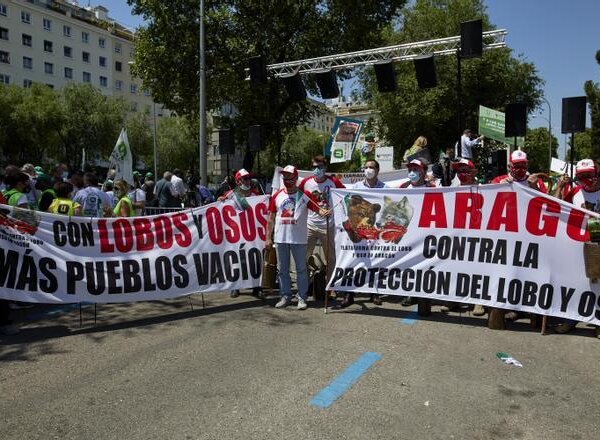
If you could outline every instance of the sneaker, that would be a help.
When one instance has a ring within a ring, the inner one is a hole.
[[[473,315],[476,316],[482,316],[486,314],[485,310],[483,306],[479,304],[476,304],[473,309]]]
[[[290,298],[286,296],[282,297],[281,298],[275,305],[275,308],[284,308],[288,306],[291,302]]]
[[[300,310],[304,310],[308,308],[307,304],[305,300],[301,298],[298,299],[297,309]]]
[[[240,291],[238,290],[232,290],[230,293],[230,297],[233,298],[239,297],[240,293]]]
[[[571,331],[571,330],[575,328],[576,324],[569,322],[564,322],[555,326],[554,329],[555,332],[561,334],[565,334]]]
[[[9,324],[9,325],[0,326],[0,333],[1,335],[10,336],[16,335],[20,333],[20,329],[18,327]]]
[[[460,310],[460,306],[458,303],[454,302],[446,302],[439,310],[443,313],[447,313]]]

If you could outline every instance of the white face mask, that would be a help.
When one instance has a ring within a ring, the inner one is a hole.
[[[65,180],[68,178],[68,172],[66,171],[62,173],[62,177],[64,181]]]
[[[250,186],[244,184],[240,184],[239,186],[241,190],[246,191],[248,191],[250,188]]]
[[[366,168],[364,171],[365,177],[368,179],[372,179],[376,177],[376,170],[371,168]]]

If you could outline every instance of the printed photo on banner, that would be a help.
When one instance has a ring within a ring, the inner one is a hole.
[[[408,296],[463,303],[548,315],[600,325],[600,282],[589,275],[586,251],[590,237],[589,225],[596,225],[599,214],[583,209],[518,184],[501,184],[485,186],[366,191],[332,189],[335,225],[335,264],[328,288],[339,291]]]
[[[363,121],[337,116],[333,126],[331,135],[325,150],[325,156],[329,156],[329,163],[336,163],[345,162],[350,160],[363,126]]]

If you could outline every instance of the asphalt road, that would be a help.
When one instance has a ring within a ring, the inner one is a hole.
[[[83,306],[83,326],[79,328],[79,308],[41,307],[15,313],[22,322],[22,334],[0,339],[0,422],[2,439],[482,439],[592,439],[600,437],[600,342],[585,325],[570,335],[541,335],[524,321],[511,325],[507,331],[487,330],[485,319],[464,314],[441,315],[435,306],[431,318],[416,320],[413,312],[393,301],[377,307],[361,299],[353,307],[324,314],[322,308],[275,310],[275,297],[263,302],[246,295],[233,299],[226,294],[206,294],[204,310],[200,295],[193,295],[193,312],[187,298],[151,303],[99,305],[96,325],[93,321],[93,306]],[[311,404],[312,398],[368,351],[381,357],[326,409]],[[495,353],[505,351],[524,364],[522,368],[501,363]]]

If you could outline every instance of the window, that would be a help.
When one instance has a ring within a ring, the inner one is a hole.
[[[99,47],[101,48],[105,48],[106,42],[105,38],[99,38],[98,43],[99,41]]]
[[[119,72],[123,71],[122,70],[122,63],[118,61],[116,61],[115,64],[115,70]]]
[[[107,77],[101,76],[99,78],[101,88],[102,87],[107,87],[107,81],[108,83]]]
[[[6,5],[2,4],[0,4],[0,15],[5,16],[7,16],[7,9]]]
[[[83,72],[83,82],[88,83],[92,82],[91,81],[91,74],[88,72]]]
[[[0,28],[0,39],[5,40],[9,40],[9,30],[5,28],[1,27]]]
[[[45,62],[44,65],[44,72],[47,74],[53,74],[53,64],[51,63]]]
[[[136,102],[132,102],[130,106],[130,110],[133,112],[137,112],[138,108],[138,103]]]
[[[149,97],[151,95],[150,90],[146,89],[145,91],[144,89],[144,96]]]
[[[10,84],[10,76],[5,74],[0,74],[0,84],[4,84],[6,85]]]
[[[23,45],[28,47],[32,47],[32,39],[31,35],[23,34],[22,35],[22,43]]]
[[[71,37],[71,27],[66,25],[63,25],[63,35],[66,37]]]
[[[64,70],[64,77],[68,79],[72,79],[73,77],[73,69],[68,67],[65,67]]]
[[[122,44],[120,43],[115,43],[114,48],[115,53],[121,53],[122,49]]]
[[[32,58],[28,57],[23,57],[23,68],[28,69],[32,69],[33,65],[33,61]]]
[[[33,82],[32,81],[28,79],[24,79],[23,82],[23,86],[24,88],[28,88],[32,86]]]
[[[106,57],[100,56],[99,59],[99,66],[102,67],[106,67]]]
[[[0,52],[0,63],[10,64],[10,56],[9,52],[1,51]]]
[[[72,48],[68,46],[64,46],[64,56],[70,58],[72,58]]]
[[[53,51],[53,44],[51,41],[45,40],[44,41],[44,51],[47,52],[52,53]]]
[[[122,90],[122,81],[120,80],[116,80],[115,83],[115,90],[120,91]]]
[[[31,24],[31,17],[30,13],[23,11],[21,11],[21,20],[22,22],[27,24]]]
[[[135,84],[131,84],[130,87],[130,91],[132,94],[136,94],[137,92],[137,85]]]
[[[89,41],[89,33],[87,32],[82,32],[81,37],[82,35],[82,42],[84,43],[88,43]]]
[[[84,51],[83,53],[82,51],[82,58],[83,62],[89,63],[90,58],[90,54],[89,53]]]
[[[44,18],[43,19],[43,26],[44,30],[51,31],[52,27],[52,22],[50,19]]]
[[[49,83],[44,84],[51,89],[53,90],[54,89],[54,85]]]

